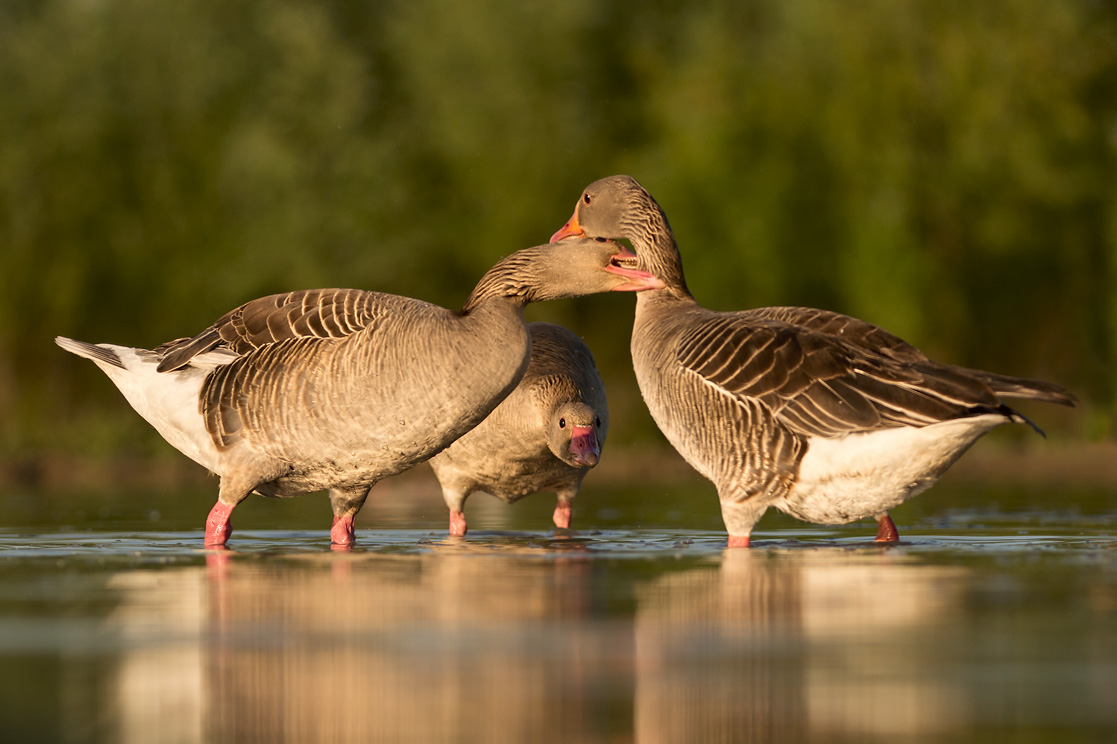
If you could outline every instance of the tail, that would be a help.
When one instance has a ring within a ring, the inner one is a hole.
[[[1078,398],[1065,388],[1056,384],[1037,380],[1009,376],[978,370],[969,370],[972,375],[986,384],[999,397],[1046,402],[1072,407],[1076,406]],[[1044,431],[1032,420],[1020,412],[1002,404],[1002,409],[1010,418],[1028,425],[1037,433],[1046,438]]]
[[[60,347],[74,354],[91,360],[106,374],[132,407],[174,447],[195,461],[216,472],[218,465],[218,453],[207,431],[199,411],[199,394],[206,377],[214,366],[229,362],[235,355],[208,354],[197,358],[205,360],[205,365],[190,365],[174,372],[161,374],[157,371],[158,355],[150,350],[107,344],[94,344],[58,336],[55,341]]]
[[[1077,404],[1077,397],[1065,388],[1056,384],[1038,380],[1010,376],[952,365],[945,365],[956,372],[972,379],[976,379],[984,383],[999,397],[1046,402],[1073,407]]]
[[[1018,399],[1048,402],[1073,407],[1077,404],[1077,397],[1060,385],[1043,381],[1008,376],[982,371],[978,371],[977,376],[984,382],[999,396]]]
[[[119,356],[110,348],[61,336],[56,336],[55,341],[61,348],[74,354],[94,361],[125,369],[125,365]]]

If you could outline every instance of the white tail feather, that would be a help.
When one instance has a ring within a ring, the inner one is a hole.
[[[57,336],[56,343],[63,349],[93,361],[113,382],[133,408],[173,446],[188,457],[214,472],[218,472],[218,451],[205,427],[199,408],[199,397],[202,385],[210,370],[237,357],[230,352],[210,352],[195,358],[189,366],[167,373],[157,373],[158,356],[147,350],[109,344],[94,344]]]

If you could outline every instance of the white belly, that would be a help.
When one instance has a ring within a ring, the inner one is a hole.
[[[875,516],[896,506],[930,487],[978,438],[996,426],[1011,420],[998,413],[943,422],[920,428],[902,427],[852,435],[837,439],[810,438],[808,450],[802,461],[797,482],[786,497],[773,503],[779,509],[799,519],[813,523],[838,524]]]

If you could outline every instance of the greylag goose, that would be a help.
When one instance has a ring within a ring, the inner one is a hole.
[[[933,362],[913,346],[872,324],[834,312],[798,307],[772,307],[733,312],[715,312],[698,305],[686,285],[678,247],[664,212],[650,194],[630,176],[614,176],[594,182],[580,196],[573,216],[552,238],[553,243],[577,235],[630,240],[638,255],[638,266],[666,282],[666,287],[638,296],[631,346],[634,369],[643,398],[659,428],[685,459],[716,486],[731,547],[748,547],[752,529],[769,506],[805,521],[833,525],[873,517],[878,521],[877,542],[895,542],[899,535],[887,511],[930,487],[982,434],[1005,422],[1031,422],[1003,402],[1004,397],[1074,405],[1075,397],[1057,385]]]
[[[610,291],[636,291],[663,286],[653,276],[634,268],[635,256],[615,244],[585,239],[571,246],[535,246],[507,256],[483,276],[459,313],[405,296],[349,289],[321,289],[266,296],[234,309],[196,337],[175,340],[152,350],[56,338],[61,348],[94,361],[122,392],[132,407],[178,450],[220,476],[219,496],[206,521],[205,544],[223,546],[232,533],[231,512],[249,493],[285,497],[327,489],[334,514],[331,541],[345,546],[354,540],[354,520],[374,483],[432,457],[486,417],[517,384],[529,365],[530,343],[523,312],[526,303]]]
[[[572,505],[587,471],[598,463],[608,426],[608,412],[604,387],[591,353],[583,341],[563,327],[547,323],[530,323],[531,363],[516,389],[482,422],[429,461],[441,485],[450,516],[449,534],[463,537],[468,529],[463,504],[472,491],[483,490],[510,504],[538,491],[555,491],[558,501],[553,517],[555,527],[570,528]]]

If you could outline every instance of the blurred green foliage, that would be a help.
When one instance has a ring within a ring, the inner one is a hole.
[[[566,220],[582,187],[598,177],[627,171],[647,186],[671,217],[696,297],[715,309],[791,303],[827,307],[875,321],[947,361],[1061,381],[1084,398],[1083,416],[1058,420],[1073,435],[1108,436],[1117,417],[1115,346],[1117,339],[1117,4],[1110,0],[866,0],[803,0],[514,3],[506,0],[351,3],[278,0],[4,0],[0,5],[0,446],[7,454],[144,452],[163,446],[93,367],[56,349],[53,335],[146,346],[198,331],[231,307],[265,293],[317,286],[359,286],[460,306],[476,279],[501,256],[544,240]],[[627,352],[632,298],[609,295],[536,308],[528,316],[563,322],[587,337],[606,378],[620,441],[657,438],[636,393]]]

